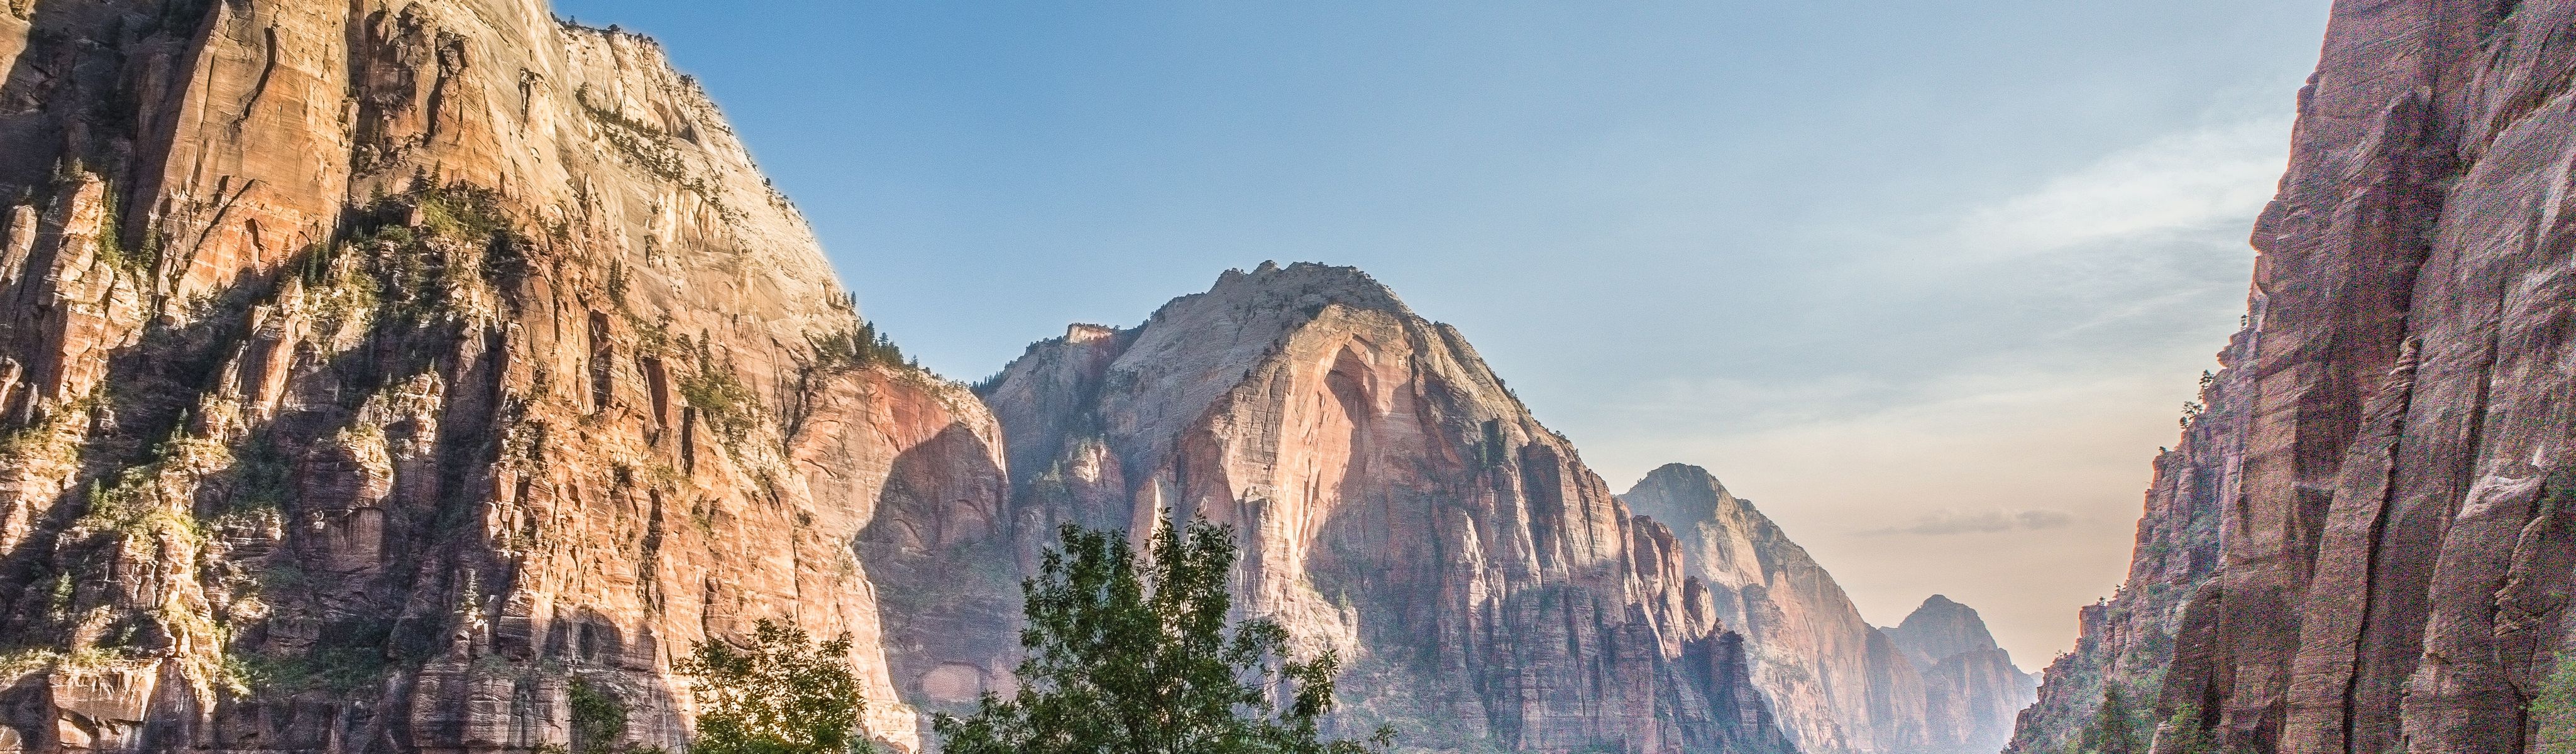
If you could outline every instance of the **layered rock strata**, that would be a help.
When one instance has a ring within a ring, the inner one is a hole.
[[[682,743],[688,687],[667,669],[695,641],[736,636],[761,617],[854,637],[876,735],[905,748],[919,743],[887,669],[878,603],[856,544],[882,512],[939,521],[928,544],[994,525],[1005,489],[998,425],[971,394],[899,364],[862,326],[802,220],[764,181],[706,96],[642,37],[560,24],[536,1],[45,0],[0,10],[0,450],[0,751],[485,751]],[[625,709],[620,741],[573,741],[575,690]]]
[[[1751,503],[1731,494],[1713,475],[1699,467],[1673,463],[1653,471],[1620,497],[1646,515],[1677,528],[1690,572],[1708,582],[1720,620],[1744,634],[1751,649],[1753,679],[1801,751],[1901,754],[1993,751],[2019,707],[2011,690],[2019,673],[1976,623],[1984,644],[1922,658],[1887,633],[1870,625],[1828,572]],[[1940,664],[1972,649],[1992,651],[1958,659],[1960,667],[1944,671]],[[1947,645],[1927,644],[1917,650],[1950,649]]]
[[[2568,290],[2566,189],[2575,155],[2568,30],[2576,25],[2576,2],[2498,0],[2460,3],[2336,2],[2319,69],[2302,95],[2288,173],[2257,228],[2251,328],[2236,366],[2248,379],[2236,488],[2218,503],[2219,566],[2186,608],[2155,712],[2162,717],[2189,704],[2224,742],[2266,752],[2517,752],[2533,747],[2538,733],[2524,709],[2570,642],[2566,598],[2576,566],[2576,523],[2571,523],[2570,374],[2564,324],[2576,309]]]
[[[1176,299],[1133,330],[1077,325],[1066,337],[1041,343],[980,389],[1004,425],[1023,526],[1040,531],[1058,521],[1145,529],[1198,515],[1237,527],[1247,535],[1243,584],[1250,610],[1277,618],[1309,649],[1334,648],[1350,663],[1344,687],[1349,724],[1398,723],[1409,746],[1530,751],[1788,752],[1748,677],[1744,645],[1721,619],[1708,588],[1683,570],[1681,545],[1669,528],[1631,513],[1581,461],[1567,441],[1536,422],[1455,329],[1418,318],[1387,289],[1355,270],[1303,264],[1227,272],[1209,292]],[[981,663],[961,658],[942,661],[960,669]]]

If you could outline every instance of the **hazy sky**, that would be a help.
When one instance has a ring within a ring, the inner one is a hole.
[[[1222,270],[1273,260],[1358,265],[1390,285],[1423,315],[1458,325],[1546,423],[1570,436],[1617,490],[1664,462],[1703,464],[1770,514],[1837,576],[1874,623],[1891,624],[1933,592],[1976,606],[2026,669],[2072,646],[2075,608],[2111,591],[2123,573],[2151,458],[2240,314],[2252,255],[2243,240],[2283,166],[2294,93],[2314,63],[2328,0],[1495,1],[990,3],[769,0],[755,5],[647,0],[557,0],[560,13],[653,34],[718,98],[767,170],[809,215],[867,314],[940,373],[976,379],[1073,320],[1133,325],[1166,299],[1206,288]]]

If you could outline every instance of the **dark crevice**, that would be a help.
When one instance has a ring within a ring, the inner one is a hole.
[[[263,30],[265,53],[265,62],[250,91],[242,104],[240,113],[231,124],[237,131],[251,118],[264,94],[273,75],[279,64],[279,45],[276,26],[270,25]]]
[[[2397,457],[2402,449],[2404,419],[2411,410],[2414,383],[2410,366],[2404,382],[2391,381],[2389,389],[2402,391],[2391,414],[2392,428],[2387,467],[2382,474],[2377,512],[2373,516],[2360,570],[2364,582],[2360,588],[2363,595],[2375,594],[2378,585],[2380,552],[2399,485]],[[2376,601],[2365,597],[2355,624],[2357,629],[2352,639],[2354,655],[2349,661],[2342,692],[2343,708],[2340,718],[2343,746],[2347,754],[2361,754],[2356,748],[2358,696],[2362,670],[2359,666],[2359,645],[2367,631]]]

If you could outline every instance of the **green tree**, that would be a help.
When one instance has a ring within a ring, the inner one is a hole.
[[[2103,700],[2080,738],[2079,750],[2085,754],[2147,754],[2147,746],[2140,740],[2138,715],[2130,706],[2125,696],[2116,686],[2106,683]]]
[[[2202,711],[2196,704],[2184,704],[2159,728],[2157,745],[2176,754],[2224,754],[2216,736],[2202,725]]]
[[[1248,620],[1229,626],[1231,600],[1228,585],[1236,558],[1233,531],[1201,520],[1157,531],[1140,559],[1120,533],[1064,526],[1056,549],[1044,554],[1041,575],[1022,584],[1028,623],[1021,636],[1028,657],[1017,669],[1023,685],[1012,700],[986,694],[977,713],[969,717],[937,716],[933,726],[950,754],[1357,754],[1387,747],[1393,732],[1382,728],[1367,742],[1322,740],[1318,722],[1332,707],[1338,660],[1330,650],[1304,661],[1286,658],[1286,631],[1269,620]]]
[[[577,678],[571,682],[568,692],[572,733],[571,751],[575,754],[602,754],[619,750],[627,725],[628,711],[615,697],[593,686],[583,679]]]
[[[875,751],[857,725],[865,706],[860,683],[846,662],[851,640],[845,635],[816,645],[803,630],[766,620],[757,621],[749,646],[739,648],[719,640],[699,641],[675,669],[696,679],[692,690],[699,709],[690,754],[843,754]]]
[[[2576,754],[2576,653],[2559,655],[2553,671],[2543,682],[2528,705],[2529,723],[2535,734],[2531,754]]]

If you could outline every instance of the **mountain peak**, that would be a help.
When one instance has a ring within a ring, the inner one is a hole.
[[[1650,472],[1620,497],[1628,503],[1634,512],[1652,517],[1680,531],[1716,516],[1719,510],[1730,505],[1750,508],[1750,503],[1734,497],[1713,473],[1700,466],[1682,463],[1669,463]]]
[[[1283,266],[1274,261],[1265,261],[1252,270],[1230,269],[1221,274],[1207,293],[1178,298],[1154,316],[1159,320],[1176,306],[1201,297],[1241,307],[1267,306],[1311,312],[1328,303],[1411,316],[1411,312],[1391,289],[1356,267],[1299,262]]]
[[[1823,566],[1749,502],[1732,495],[1710,470],[1682,462],[1656,467],[1621,497],[1632,510],[1671,526],[1683,544],[1684,568],[1708,586],[1722,624],[1740,627],[1754,655],[1752,675],[1800,750],[1825,754],[1996,751],[2009,736],[2014,715],[2033,696],[2022,675],[1994,645],[1974,611],[1943,596],[1931,597],[1904,628],[1873,628]]]
[[[1734,637],[1724,635],[1705,586],[1680,574],[1675,537],[1618,517],[1619,505],[1568,442],[1533,419],[1457,331],[1416,316],[1385,286],[1354,267],[1272,263],[1224,272],[1208,290],[1173,300],[1136,328],[1091,336],[1105,348],[1046,343],[1012,365],[984,393],[1003,425],[1014,467],[1035,532],[1055,520],[1147,531],[1164,519],[1204,516],[1241,532],[1245,613],[1274,616],[1292,642],[1383,658],[1390,670],[1342,686],[1346,700],[1423,719],[1509,704],[1534,713],[1481,730],[1469,725],[1422,731],[1407,743],[1442,749],[1483,748],[1488,740],[1517,741],[1516,750],[1571,751],[1634,719],[1632,710],[1683,702],[1711,710],[1687,719],[1657,720],[1663,743],[1625,749],[1674,752],[1681,746],[1752,753],[1790,751],[1792,743],[1771,722]],[[1494,696],[1481,685],[1522,666],[1587,669],[1553,678],[1545,700]],[[1507,581],[1526,591],[1505,614],[1468,624],[1464,595]],[[1522,538],[1486,536],[1454,517],[1459,505],[1475,505],[1496,520],[1529,522]],[[1569,624],[1595,633],[1654,637],[1634,646],[1557,640]],[[1557,562],[1602,563],[1607,579],[1559,568]],[[991,660],[962,656],[939,660],[978,668]]]
[[[1677,485],[1708,489],[1721,496],[1728,494],[1723,484],[1710,470],[1696,465],[1676,462],[1666,464],[1649,472],[1639,484]]]
[[[1977,610],[1937,593],[1928,598],[1896,627],[1883,630],[1920,663],[1928,664],[1963,653],[1997,650],[1998,646]]]

